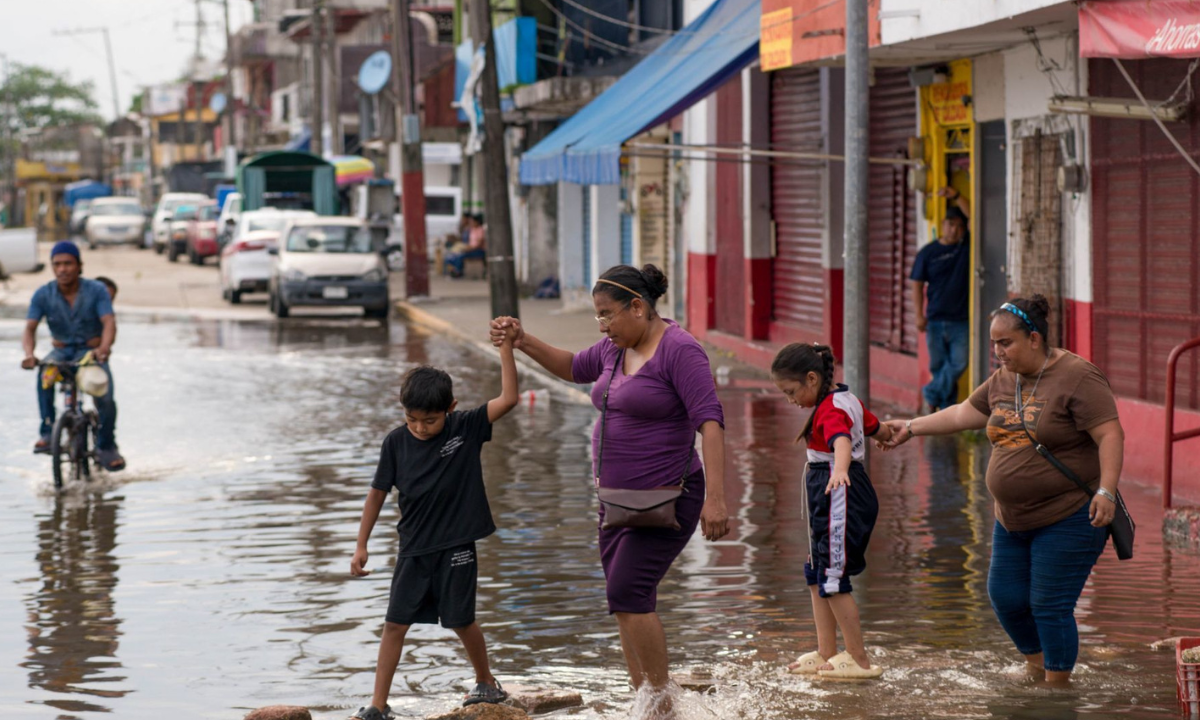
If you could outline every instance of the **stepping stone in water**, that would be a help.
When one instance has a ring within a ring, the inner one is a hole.
[[[481,703],[472,706],[458,708],[450,712],[429,717],[427,720],[528,720],[529,716],[525,711],[511,706]]]
[[[703,694],[708,692],[716,687],[717,681],[712,675],[710,671],[705,668],[693,668],[689,671],[672,675],[671,679],[679,685],[683,689]]]
[[[312,720],[311,715],[307,708],[299,706],[277,705],[261,708],[253,711],[246,715],[244,720]]]
[[[510,698],[509,703],[531,714],[540,714],[566,708],[581,707],[583,703],[581,694],[577,692],[548,688],[520,685],[509,685],[504,688],[508,691]]]

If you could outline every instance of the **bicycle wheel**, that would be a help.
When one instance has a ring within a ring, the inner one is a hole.
[[[76,480],[82,480],[90,475],[88,460],[88,442],[86,425],[80,415],[74,412],[64,412],[56,421],[51,437],[51,446],[50,450],[53,476],[56,489],[63,488],[64,476]]]

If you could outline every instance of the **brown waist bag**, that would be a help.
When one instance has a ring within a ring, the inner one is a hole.
[[[602,529],[630,527],[637,528],[663,528],[678,531],[681,527],[676,517],[676,502],[685,489],[685,482],[691,466],[694,447],[690,448],[687,460],[679,484],[646,490],[600,487],[600,472],[602,464],[604,439],[609,392],[619,364],[623,364],[624,354],[623,350],[613,367],[603,398],[600,434],[595,477],[595,485],[598,498],[604,511]]]

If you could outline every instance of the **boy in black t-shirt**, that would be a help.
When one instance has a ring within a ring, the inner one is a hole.
[[[438,623],[457,632],[476,674],[476,684],[463,703],[502,702],[508,697],[490,671],[484,636],[475,619],[477,568],[474,542],[495,532],[483,481],[480,455],[482,444],[491,440],[492,423],[511,411],[518,402],[518,381],[513,349],[514,329],[501,347],[502,395],[473,410],[457,413],[451,378],[445,372],[431,367],[416,367],[404,377],[401,394],[406,423],[390,433],[383,443],[378,467],[366,500],[351,569],[352,576],[367,576],[368,539],[390,491],[395,487],[401,516],[398,526],[400,545],[378,659],[372,703],[350,717],[361,720],[378,720],[391,717],[387,699],[407,631],[413,623]]]

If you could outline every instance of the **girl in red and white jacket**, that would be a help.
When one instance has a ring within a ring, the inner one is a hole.
[[[814,409],[800,437],[807,442],[807,460],[805,473],[807,512],[809,523],[809,558],[804,569],[812,600],[819,649],[802,655],[788,667],[789,672],[835,678],[873,679],[882,676],[883,668],[871,664],[864,647],[858,609],[853,597],[850,578],[866,569],[865,554],[878,514],[878,500],[863,463],[867,436],[883,441],[890,439],[891,427],[882,424],[845,385],[834,383],[835,358],[829,346],[797,343],[784,347],[774,359],[771,370],[773,381],[793,405]],[[836,629],[840,628],[846,651],[837,654]]]

